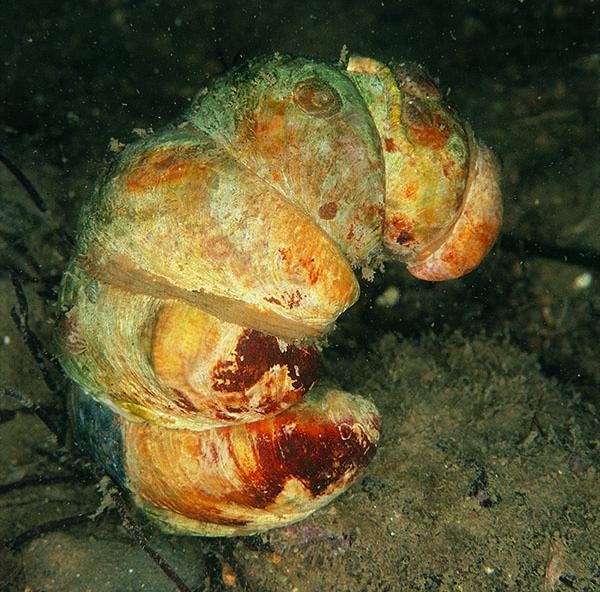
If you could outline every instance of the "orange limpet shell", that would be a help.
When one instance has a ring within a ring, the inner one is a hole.
[[[456,278],[466,274],[476,267],[488,253],[497,237],[502,219],[502,201],[498,181],[498,164],[493,154],[484,144],[478,143],[475,147],[472,163],[460,213],[455,224],[442,244],[430,253],[424,254],[418,261],[408,263],[408,271],[417,278],[432,281],[441,281]]]
[[[307,400],[274,417],[258,422],[200,432],[181,430],[164,430],[150,424],[124,422],[123,431],[127,485],[141,506],[170,530],[203,535],[219,536],[248,534],[289,524],[305,517],[346,490],[373,457],[379,437],[380,418],[373,404],[360,397],[326,387],[317,387]]]
[[[222,321],[195,308],[172,302],[163,305],[157,315],[152,335],[151,365],[161,383],[176,392],[187,401],[190,411],[226,424],[256,421],[279,413],[301,399],[315,382],[320,364],[320,356],[314,347],[287,344],[270,335]]]

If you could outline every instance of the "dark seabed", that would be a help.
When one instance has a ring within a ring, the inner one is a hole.
[[[0,387],[25,394],[25,404],[0,396],[0,591],[171,591],[177,588],[143,549],[155,549],[181,580],[179,590],[318,591],[600,591],[599,469],[600,307],[600,7],[595,0],[472,2],[383,1],[277,2],[104,1],[12,1],[4,4],[0,19],[0,150],[27,175],[49,206],[42,215],[9,169],[0,164],[0,324]],[[148,542],[140,545],[113,505],[101,512],[102,494],[85,461],[58,445],[32,409],[34,404],[56,424],[66,422],[60,397],[50,391],[12,318],[11,309],[24,300],[13,288],[8,270],[15,269],[30,309],[16,314],[47,345],[56,313],[51,292],[60,279],[81,204],[104,166],[112,139],[128,143],[142,130],[157,129],[179,115],[211,77],[247,58],[276,51],[337,61],[344,45],[352,53],[422,62],[449,95],[450,102],[502,159],[505,220],[499,241],[481,267],[461,280],[439,285],[420,282],[392,264],[363,287],[362,299],[342,317],[325,353],[326,374],[344,388],[371,398],[381,411],[384,423],[379,452],[363,479],[332,504],[299,524],[251,538],[197,539],[164,535],[138,517]],[[33,281],[40,267],[45,281]],[[98,508],[99,520],[88,519]]]

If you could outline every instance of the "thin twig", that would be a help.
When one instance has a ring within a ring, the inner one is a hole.
[[[19,480],[4,484],[0,484],[0,495],[8,493],[31,486],[44,486],[65,483],[70,483],[76,481],[80,483],[86,484],[92,481],[91,477],[87,482],[82,480],[81,476],[69,474],[70,475],[57,475],[47,476],[41,475],[29,476]]]
[[[162,556],[155,550],[151,547],[147,538],[140,527],[132,518],[120,491],[114,483],[110,491],[110,494],[113,500],[124,527],[133,539],[152,560],[175,585],[179,592],[192,592],[191,590]]]
[[[52,392],[58,394],[61,389],[50,371],[50,365],[60,376],[64,376],[63,369],[55,358],[48,353],[42,343],[37,336],[30,328],[28,323],[29,311],[27,297],[17,273],[11,273],[10,276],[14,289],[17,300],[18,306],[11,309],[11,317],[15,325],[19,331],[27,347],[37,363],[45,382]]]
[[[40,212],[44,213],[48,211],[48,207],[39,193],[32,183],[18,167],[4,154],[0,153],[0,160],[18,181],[26,191],[33,202]]]
[[[26,296],[22,285],[15,270],[11,270],[10,277],[17,300],[20,312],[23,317],[25,324],[28,324],[29,320],[29,310],[28,301]]]
[[[46,522],[22,533],[10,541],[7,546],[14,551],[20,549],[24,544],[45,534],[52,531],[67,528],[73,525],[85,523],[93,518],[94,513],[84,513]]]
[[[11,388],[4,387],[0,387],[0,395],[8,397],[19,402],[26,408],[34,413],[44,424],[48,429],[56,438],[60,446],[64,442],[64,436],[63,432],[55,423],[48,413],[42,407],[35,403],[25,395]]]
[[[6,423],[13,420],[14,419],[16,415],[16,411],[14,410],[8,410],[0,409],[0,424]]]
[[[24,318],[18,313],[16,308],[12,307],[10,315],[31,354],[35,360],[45,382],[49,389],[54,393],[59,393],[61,388],[53,377],[46,363],[47,359],[44,353],[44,349],[40,341],[35,334],[31,332]]]
[[[0,152],[0,160],[13,175],[21,185],[35,205],[39,211],[49,216],[50,212],[47,205],[33,184],[18,166],[5,155]],[[73,237],[67,232],[59,228],[52,222],[53,229],[57,236],[63,240],[67,246],[65,253],[68,253],[75,244]]]
[[[46,300],[55,301],[57,297],[56,287],[59,281],[59,276],[55,273],[46,275],[43,270],[42,266],[29,250],[27,244],[21,237],[0,228],[0,238],[12,252],[8,252],[7,262],[0,263],[0,271],[6,271],[8,275],[16,275],[22,284],[27,283],[33,283],[39,286],[36,290],[39,295]],[[34,276],[23,268],[26,266],[33,271]]]
[[[235,557],[233,549],[234,549],[234,541],[230,539],[222,539],[222,551],[224,560],[230,565],[236,577],[239,584],[243,590],[249,590],[249,585],[241,568]]]
[[[11,273],[17,273],[21,279],[23,284],[29,283],[38,284],[38,278],[31,275],[21,268],[20,267],[17,271],[12,264],[8,263],[0,264],[0,270],[5,272],[9,277]]]
[[[542,438],[546,439],[546,435],[541,425],[536,411],[533,415],[531,420],[530,431],[532,430],[534,426],[535,426]]]
[[[8,244],[15,248],[20,256],[22,256],[32,269],[41,277],[42,269],[41,265],[30,252],[25,242],[22,237],[14,233],[12,233],[3,229],[0,229],[0,237]]]
[[[208,576],[209,586],[209,590],[218,592],[222,592],[224,589],[224,585],[222,579],[222,574],[223,558],[218,546],[218,541],[207,540],[206,544],[209,550],[204,553],[205,562]],[[193,592],[200,592],[197,590]]]

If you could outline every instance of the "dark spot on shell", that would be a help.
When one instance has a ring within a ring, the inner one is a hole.
[[[265,301],[278,306],[283,306],[283,303],[279,299],[272,296],[268,297],[264,297],[264,299]]]
[[[286,291],[281,294],[279,299],[273,296],[266,297],[262,297],[265,301],[278,306],[285,307],[292,309],[299,306],[303,298],[303,296],[299,289],[294,291]]]
[[[84,291],[87,298],[93,305],[97,302],[99,287],[98,281],[94,279],[85,285]]]
[[[337,204],[334,202],[329,202],[322,205],[319,209],[319,218],[326,220],[331,220],[336,216],[338,208]]]
[[[55,328],[55,333],[58,341],[65,350],[74,355],[80,355],[86,352],[87,348],[86,344],[81,332],[78,310],[78,307],[73,307],[57,320]]]
[[[413,224],[405,215],[399,214],[393,214],[389,220],[386,220],[386,226],[388,226],[391,237],[397,244],[402,245],[415,241],[413,230]]]
[[[401,244],[399,245],[405,244],[414,240],[413,236],[410,232],[406,231],[401,231],[399,235],[395,238],[396,243]]]
[[[386,138],[388,137],[384,138],[384,144],[386,152],[391,152],[396,151],[396,147],[395,142],[393,138]]]
[[[420,100],[412,98],[404,101],[402,106],[404,119],[410,128],[419,129],[424,129],[429,128],[435,123],[431,112],[426,104]]]
[[[405,62],[392,67],[393,74],[400,88],[413,97],[422,99],[441,100],[441,94],[438,88],[424,68],[419,64],[412,62]]]
[[[184,391],[177,389],[173,389],[174,396],[173,400],[177,407],[185,411],[192,412],[198,412],[199,410],[189,398]]]
[[[451,121],[448,119],[450,112],[446,109],[444,114],[434,112],[432,104],[420,99],[412,98],[404,99],[402,107],[403,120],[409,131],[411,141],[421,145],[426,145],[434,149],[440,149],[444,147],[452,131]]]
[[[311,78],[300,82],[296,85],[293,95],[294,102],[305,112],[310,115],[317,117],[326,118],[331,116],[340,111],[342,104],[341,98],[336,90],[328,83],[318,78]]]
[[[320,358],[316,349],[311,347],[297,347],[289,344],[282,352],[279,343],[275,337],[247,328],[239,339],[235,350],[231,359],[219,361],[212,369],[212,386],[216,391],[225,392],[244,392],[258,382],[266,372],[274,366],[287,366],[287,372],[292,381],[292,388],[306,392],[316,380],[320,363]]]

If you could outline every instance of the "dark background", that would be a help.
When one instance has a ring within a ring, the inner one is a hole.
[[[539,84],[597,60],[599,20],[594,0],[551,1],[461,2],[394,1],[360,2],[334,0],[325,7],[323,2],[171,2],[110,0],[78,2],[4,2],[0,31],[0,91],[3,97],[0,113],[1,122],[15,134],[40,134],[61,144],[66,159],[82,153],[81,137],[101,139],[127,131],[131,126],[167,121],[186,107],[200,86],[209,78],[240,59],[277,51],[336,60],[344,44],[349,50],[386,60],[403,58],[421,62],[452,91],[453,99],[460,106],[471,89],[480,89],[490,101],[497,98],[481,85],[497,84],[508,93],[515,85],[543,90]],[[467,115],[479,125],[489,124],[493,114],[487,108]]]

